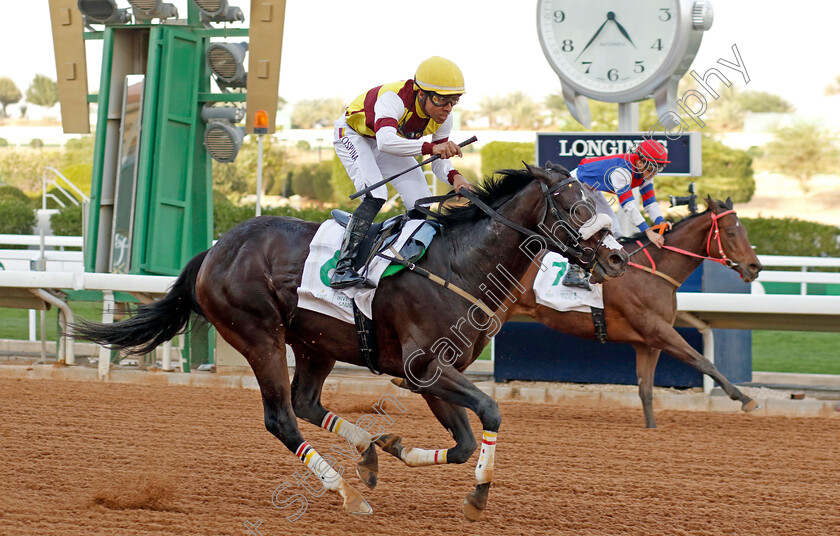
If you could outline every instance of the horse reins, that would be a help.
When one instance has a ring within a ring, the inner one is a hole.
[[[566,255],[581,259],[588,253],[589,257],[584,264],[584,269],[589,270],[595,264],[597,253],[606,237],[606,233],[594,248],[579,246],[581,236],[579,232],[569,220],[568,216],[559,207],[553,197],[561,187],[577,182],[576,178],[568,177],[550,188],[541,182],[540,184],[546,203],[541,221],[544,222],[547,212],[551,212],[556,219],[564,223],[564,228],[576,245],[568,246],[559,242],[551,236],[546,236],[542,234],[528,229],[502,216],[495,210],[485,203],[469,190],[462,188],[460,192],[453,192],[440,196],[428,197],[420,199],[415,203],[415,210],[433,218],[437,216],[435,212],[421,205],[445,201],[461,195],[484,212],[494,220],[529,237],[534,237],[542,241],[548,241],[552,243]]]
[[[663,245],[662,248],[688,256],[716,262],[724,265],[728,267],[737,266],[727,256],[723,250],[722,245],[718,220],[724,216],[731,213],[735,213],[734,208],[718,214],[711,213],[712,223],[706,242],[707,244],[707,256],[699,255],[695,253],[671,246]],[[640,248],[627,255],[631,257],[640,251],[644,252],[652,267],[648,267],[629,261],[628,265],[652,274],[664,279],[679,288],[681,284],[671,277],[664,273],[656,270],[656,265],[652,257],[646,248],[651,244],[642,244],[642,241],[636,240]],[[713,235],[717,243],[720,258],[712,257],[711,248]]]
[[[529,237],[536,237],[541,240],[548,240],[567,253],[579,259],[585,255],[587,249],[591,251],[591,256],[583,268],[588,271],[596,261],[596,256],[606,236],[602,236],[595,248],[581,248],[577,245],[580,241],[581,235],[569,222],[563,211],[559,207],[553,197],[556,192],[562,187],[578,180],[569,177],[550,188],[541,182],[540,184],[546,204],[540,223],[544,222],[546,215],[549,211],[559,220],[565,223],[565,230],[575,242],[575,246],[566,246],[553,238],[530,230],[502,216],[467,189],[463,188],[458,193],[453,192],[440,196],[428,197],[417,200],[414,209],[421,213],[434,218],[437,213],[420,205],[446,201],[459,195],[467,199],[496,221]],[[423,276],[464,298],[479,308],[489,316],[494,316],[494,312],[479,299],[452,283],[406,260],[391,246],[389,249],[395,257],[389,259],[380,253],[379,256],[401,264],[411,271]]]

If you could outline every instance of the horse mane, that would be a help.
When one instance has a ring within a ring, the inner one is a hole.
[[[666,232],[666,235],[674,231],[679,227],[691,220],[704,216],[710,212],[710,208],[708,208],[702,212],[694,213],[682,218],[678,221],[674,222],[670,231]],[[621,237],[618,242],[622,245],[634,244],[638,241],[646,242],[648,241],[644,231],[642,231],[627,237]],[[726,209],[728,208],[723,201],[715,200],[713,202],[718,204],[720,208]]]
[[[498,176],[486,178],[482,184],[473,186],[472,193],[491,208],[496,209],[515,195],[536,178],[526,169],[503,169],[495,171]],[[462,205],[442,207],[440,212],[435,213],[434,218],[442,224],[452,226],[476,221],[489,216],[473,203]]]

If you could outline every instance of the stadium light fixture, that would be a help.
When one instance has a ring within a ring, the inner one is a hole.
[[[201,22],[205,23],[214,22],[223,22],[244,21],[244,15],[242,11],[239,7],[229,6],[227,0],[192,0],[195,5],[199,8],[200,14]]]
[[[132,7],[135,20],[140,21],[150,21],[156,18],[161,20],[172,17],[177,19],[178,15],[177,7],[174,4],[161,2],[163,0],[128,0]]]
[[[244,129],[233,124],[241,121],[244,117],[245,113],[243,109],[235,107],[214,107],[207,104],[202,110],[202,117],[207,123],[204,138],[204,144],[212,158],[221,163],[229,163],[234,161],[236,157],[244,139]]]
[[[78,0],[77,7],[84,17],[87,24],[121,24],[131,22],[131,16],[128,12],[128,8],[117,8],[116,0]]]
[[[237,43],[214,43],[209,46],[206,53],[207,64],[210,70],[216,78],[217,83],[222,90],[226,89],[230,87],[245,87],[247,82],[247,74],[244,63],[245,55],[248,49],[248,42]]]

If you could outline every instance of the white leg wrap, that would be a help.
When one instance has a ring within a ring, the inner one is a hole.
[[[331,431],[347,439],[361,452],[368,448],[372,440],[372,435],[362,428],[357,426],[351,422],[347,421],[331,412],[328,412],[321,423],[321,427],[329,431]]]
[[[319,479],[326,489],[330,490],[334,490],[338,489],[342,479],[340,474],[331,467],[307,442],[303,442],[297,449],[296,454],[301,460]]]
[[[491,482],[493,477],[495,445],[496,445],[497,432],[483,431],[483,438],[480,453],[475,472],[477,483],[480,484]]]
[[[428,450],[408,447],[410,448],[404,448],[401,454],[401,458],[409,467],[418,467],[442,464],[446,464],[446,457],[447,449]]]

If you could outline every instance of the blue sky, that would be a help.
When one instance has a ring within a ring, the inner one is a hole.
[[[448,57],[460,65],[466,77],[468,95],[461,101],[466,108],[475,107],[482,96],[523,91],[540,100],[561,87],[543,55],[536,34],[536,1],[480,0],[422,3],[391,0],[321,0],[288,0],[279,93],[292,103],[302,99],[336,97],[349,99],[374,85],[411,77],[418,62],[433,54]],[[840,2],[833,0],[806,0],[796,3],[785,0],[714,0],[715,23],[707,33],[692,68],[701,73],[714,66],[719,58],[733,59],[731,46],[736,43],[751,79],[749,84],[731,79],[743,89],[770,91],[784,97],[806,112],[819,104],[825,85],[840,73],[835,23],[840,19]],[[47,0],[0,0],[5,13],[21,14],[0,18],[0,76],[10,76],[24,92],[37,73],[56,78]],[[98,83],[99,53],[95,42],[89,41],[89,74],[94,88]],[[249,0],[230,0],[248,13]],[[186,12],[186,0],[173,0],[183,16]],[[127,0],[118,0],[120,7],[128,7]],[[12,55],[25,46],[26,54]]]

